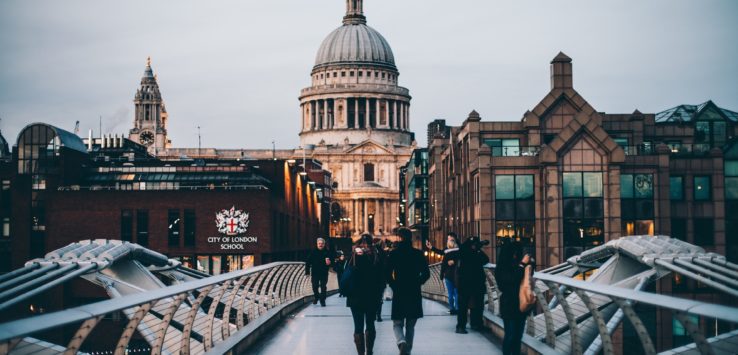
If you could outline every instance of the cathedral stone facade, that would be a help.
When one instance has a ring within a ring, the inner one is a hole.
[[[150,153],[165,159],[195,158],[206,159],[291,159],[299,165],[305,160],[314,161],[332,173],[332,200],[330,208],[330,236],[356,237],[363,232],[370,232],[379,237],[391,237],[399,223],[398,170],[407,163],[416,144],[413,133],[409,130],[410,100],[409,90],[398,85],[399,74],[390,45],[380,33],[368,26],[363,11],[363,0],[346,0],[346,12],[342,25],[328,35],[319,48],[311,75],[311,85],[300,92],[300,147],[289,150],[256,150],[201,148],[171,148],[166,132],[166,113],[156,80],[149,63],[136,96],[136,110],[135,127],[131,130],[130,139],[148,146]],[[309,169],[317,164],[307,164]]]
[[[302,124],[300,139],[305,155],[319,161],[333,174],[334,188],[332,213],[333,235],[355,235],[367,231],[376,235],[389,236],[398,224],[399,190],[398,176],[399,168],[407,162],[414,146],[414,135],[409,130],[409,117],[410,99],[409,90],[398,85],[399,74],[391,48],[383,36],[366,24],[362,0],[349,0],[342,26],[330,33],[320,46],[311,75],[312,85],[302,90],[300,97]]]

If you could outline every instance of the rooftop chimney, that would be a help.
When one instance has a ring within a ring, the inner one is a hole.
[[[551,85],[552,89],[562,89],[573,88],[572,67],[571,61],[573,60],[562,52],[560,52],[551,62]]]

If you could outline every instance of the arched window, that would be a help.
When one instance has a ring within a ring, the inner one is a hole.
[[[374,164],[370,163],[366,163],[365,165],[364,163],[364,181],[375,181],[374,176]]]

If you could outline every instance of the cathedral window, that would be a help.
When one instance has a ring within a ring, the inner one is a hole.
[[[367,182],[374,181],[374,164],[370,163],[366,163],[365,165],[364,163],[364,181]]]

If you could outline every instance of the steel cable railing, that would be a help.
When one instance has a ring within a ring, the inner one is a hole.
[[[0,354],[29,353],[40,351],[47,353],[75,353],[79,351],[97,354],[114,354],[119,355],[141,351],[157,354],[166,353],[199,354],[212,349],[215,345],[228,339],[272,309],[288,305],[312,295],[309,277],[304,274],[304,263],[278,262],[220,275],[182,283],[163,288],[90,304],[66,310],[0,324]],[[131,343],[135,337],[137,344],[148,344],[148,348],[135,348]],[[330,277],[329,290],[337,287],[335,277]]]
[[[611,337],[621,318],[628,319],[638,337],[642,351],[647,354],[657,354],[655,342],[635,306],[643,305],[670,312],[694,343],[683,348],[679,351],[696,351],[702,354],[738,353],[738,308],[673,297],[604,284],[598,284],[546,273],[539,272],[534,275],[534,291],[537,296],[537,315],[532,314],[528,319],[526,333],[553,352],[577,354],[616,354]],[[501,294],[494,279],[495,265],[489,263],[486,267],[487,277],[487,310],[496,317],[500,317],[499,298]],[[431,278],[423,287],[424,294],[440,300],[447,300],[445,285],[440,278],[440,264],[435,264],[431,267]],[[719,335],[707,326],[718,321],[726,323],[728,330]],[[587,326],[594,331],[595,338],[585,336]],[[637,289],[649,280],[641,279]],[[658,349],[664,351],[678,349]]]

